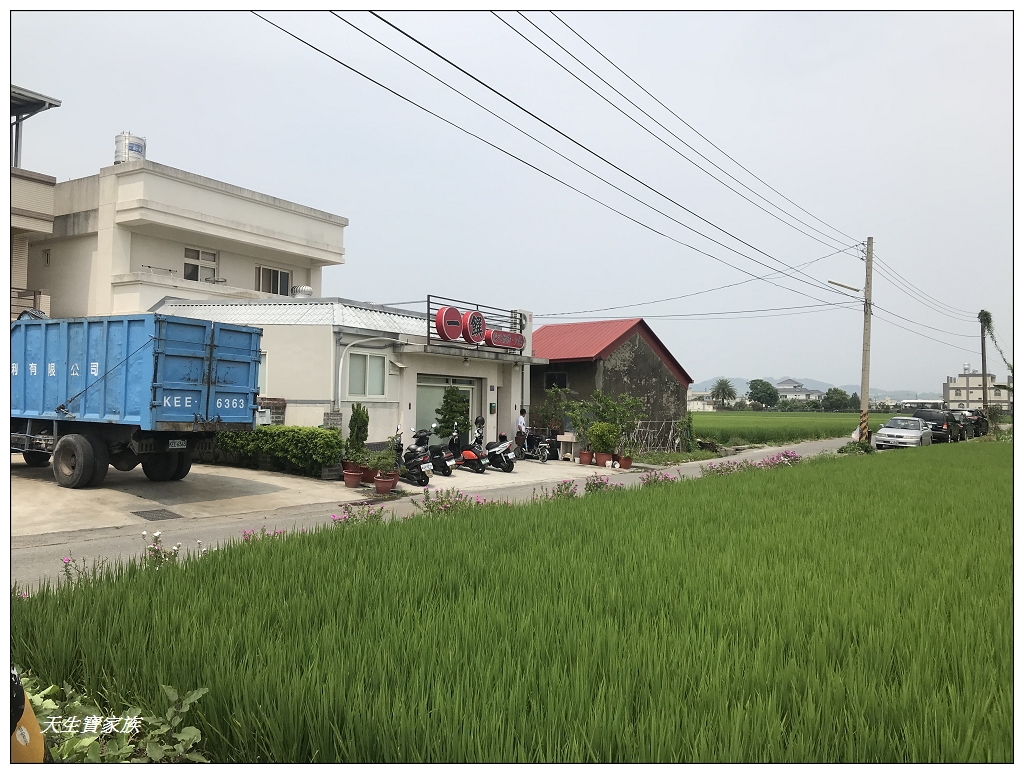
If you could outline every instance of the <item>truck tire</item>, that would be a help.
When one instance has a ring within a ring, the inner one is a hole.
[[[183,451],[178,454],[179,459],[175,471],[169,480],[180,480],[187,476],[192,466],[192,451]]]
[[[179,456],[177,452],[159,452],[141,456],[141,463],[145,474],[151,481],[158,482],[169,481],[176,471],[178,466]]]
[[[50,453],[41,451],[26,450],[22,452],[25,463],[30,467],[44,467],[48,465],[51,457]]]
[[[89,481],[88,486],[95,487],[101,486],[106,476],[109,469],[109,450],[104,439],[90,435],[86,437],[92,446],[93,454],[93,473]]]
[[[139,457],[130,449],[126,449],[110,458],[110,463],[117,470],[125,472],[130,471],[139,465],[140,461]]]
[[[60,486],[67,488],[81,488],[87,486],[94,474],[94,458],[92,445],[86,437],[78,434],[71,434],[61,437],[55,448],[53,458],[53,470],[55,479]]]

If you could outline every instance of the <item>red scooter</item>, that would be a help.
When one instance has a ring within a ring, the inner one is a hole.
[[[465,467],[481,474],[485,473],[490,464],[486,453],[482,448],[482,441],[484,420],[481,416],[476,419],[477,428],[476,435],[473,443],[464,445],[460,443],[457,423],[456,422],[449,443],[449,449],[454,456],[454,461],[457,466]]]

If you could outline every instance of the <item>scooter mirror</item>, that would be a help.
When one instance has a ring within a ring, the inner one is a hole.
[[[437,424],[436,422],[431,424],[431,429],[435,429],[437,428]]]
[[[401,431],[402,428],[400,424],[397,427],[397,431]]]

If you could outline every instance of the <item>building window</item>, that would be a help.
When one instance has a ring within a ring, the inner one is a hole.
[[[961,397],[962,393],[961,389],[956,389],[955,392],[955,397]]]
[[[546,390],[555,387],[562,389],[567,389],[567,372],[546,372],[544,376],[544,389]]]
[[[289,296],[291,272],[264,266],[255,266],[255,289],[260,292],[284,296]]]
[[[266,395],[267,373],[267,353],[260,351],[260,360],[258,368],[258,393],[261,395]]]
[[[350,396],[384,397],[385,389],[386,357],[360,354],[349,354],[349,367],[348,390]]]
[[[50,250],[43,250],[44,264],[45,268],[50,266]]]
[[[996,389],[994,393],[995,395],[995,397],[1001,397],[1001,391],[1000,389]]]
[[[183,276],[185,280],[196,281],[208,281],[213,282],[217,276],[217,253],[190,248],[186,248]]]

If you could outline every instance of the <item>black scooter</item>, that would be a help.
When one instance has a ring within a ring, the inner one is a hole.
[[[515,462],[515,454],[512,448],[513,444],[509,442],[506,434],[501,431],[496,442],[488,442],[485,447],[489,461],[494,468],[509,473],[513,471]]]
[[[394,445],[396,457],[396,468],[399,472],[400,477],[418,486],[423,487],[427,486],[433,469],[427,448],[427,443],[430,434],[430,430],[413,430],[414,442],[403,452],[401,425],[397,426]]]
[[[449,449],[439,444],[435,444],[428,447],[431,463],[435,472],[447,477],[451,475],[456,466],[455,456]],[[437,430],[437,423],[432,423],[430,431],[423,430],[419,432],[430,434]]]

